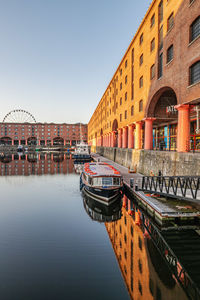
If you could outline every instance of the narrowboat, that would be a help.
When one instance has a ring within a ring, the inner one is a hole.
[[[112,166],[106,163],[102,162],[94,162],[90,163],[85,163],[83,171],[80,177],[80,189],[83,189],[89,196],[95,198],[100,202],[109,205],[115,201],[118,197],[121,191],[123,186],[123,182],[122,178],[121,173]]]

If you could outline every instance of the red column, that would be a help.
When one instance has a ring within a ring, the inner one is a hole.
[[[121,148],[122,146],[122,129],[120,129],[122,128],[118,129],[118,148]]]
[[[153,148],[153,120],[154,122],[155,118],[146,118],[145,121],[145,142],[144,149],[147,150],[152,150]]]
[[[110,131],[109,136],[109,147],[111,147],[112,139],[112,133]]]
[[[130,149],[134,147],[134,125],[132,124],[128,126],[128,148]]]
[[[190,142],[190,118],[189,120],[190,109],[189,105],[178,105],[175,107],[178,111],[178,122],[177,141],[177,151],[180,152],[188,152],[190,149],[189,140]]]
[[[142,121],[138,121],[140,122],[136,122],[135,125],[136,126],[135,131],[135,149],[142,149]]]
[[[116,147],[116,135],[114,130],[111,134],[111,147]]]
[[[12,145],[14,145],[14,140],[12,140]]]
[[[127,126],[123,128],[123,135],[122,148],[127,148],[128,144],[128,127]]]
[[[21,145],[21,140],[19,140],[19,145]]]

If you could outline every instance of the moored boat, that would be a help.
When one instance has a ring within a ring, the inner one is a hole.
[[[89,152],[89,148],[87,144],[83,142],[80,142],[80,144],[77,144],[74,152],[72,157],[77,160],[82,160],[89,161],[91,160],[91,156]]]
[[[100,202],[109,205],[115,201],[118,197],[121,190],[122,190],[123,184],[122,177],[119,171],[112,166],[106,163],[102,162],[95,162],[91,163],[86,163],[80,178],[80,188],[82,189],[89,195]]]

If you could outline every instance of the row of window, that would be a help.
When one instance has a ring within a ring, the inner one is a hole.
[[[141,112],[143,111],[143,100],[140,100],[139,103],[139,110],[138,108],[139,112]],[[134,114],[134,105],[132,105],[130,111],[132,117]],[[124,119],[126,120],[128,116],[128,113],[126,109],[124,112]],[[120,114],[120,122],[122,122],[122,114]]]

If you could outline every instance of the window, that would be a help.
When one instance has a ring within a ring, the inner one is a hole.
[[[163,74],[163,54],[162,52],[159,56],[159,63],[158,74],[158,78],[161,78]]]
[[[125,113],[124,118],[127,119],[127,110],[125,110]]]
[[[143,32],[140,36],[140,46],[143,42]]]
[[[163,47],[163,27],[162,25],[159,31],[159,49],[160,51]]]
[[[143,86],[143,76],[141,76],[139,80],[139,87],[142,88]]]
[[[132,104],[131,109],[131,116],[135,115],[134,114],[134,106]]]
[[[151,52],[155,49],[155,38],[153,38],[151,42],[150,48]]]
[[[167,31],[168,31],[173,27],[174,23],[174,13],[172,13],[169,17],[167,21]]]
[[[190,67],[190,85],[196,83],[196,82],[200,82],[200,61],[197,62]]]
[[[150,25],[151,23],[150,27],[152,28],[155,23],[155,12],[151,18],[151,20]]]
[[[169,63],[173,58],[173,45],[171,45],[167,50],[167,63]]]
[[[120,122],[122,122],[122,114],[120,114]]]
[[[127,68],[127,59],[125,62],[125,68]]]
[[[199,36],[200,36],[200,16],[196,19],[195,20],[191,25],[190,28],[190,42],[191,42]]]
[[[132,83],[134,80],[134,66],[132,66],[132,74],[131,72]]]
[[[154,63],[151,67],[150,72],[150,79],[152,80],[155,76],[155,65]]]
[[[125,102],[127,99],[127,91],[125,94]]]
[[[120,90],[122,90],[122,81],[120,84]]]
[[[140,57],[140,67],[143,63],[143,53]]]
[[[131,89],[131,98],[133,101],[134,97],[134,84],[132,82]]]
[[[120,76],[122,76],[122,69],[120,69]]]
[[[143,100],[140,100],[139,103],[139,112],[142,112],[143,110]]]
[[[127,84],[127,74],[125,77],[125,84]]]
[[[132,65],[134,62],[134,47],[132,50]]]
[[[161,1],[158,8],[159,16],[159,23],[162,22],[163,18],[163,0],[161,0]]]
[[[120,105],[122,105],[122,96],[120,99]]]

